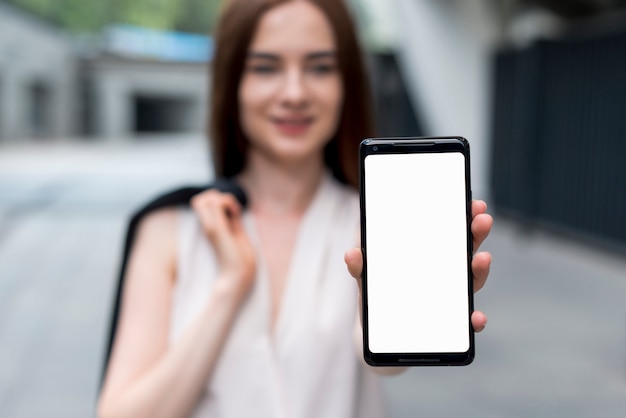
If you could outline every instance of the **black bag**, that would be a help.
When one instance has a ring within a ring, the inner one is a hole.
[[[118,277],[117,286],[117,290],[114,297],[114,304],[109,327],[108,342],[106,348],[100,384],[103,384],[107,369],[116,333],[119,317],[126,268],[130,252],[136,233],[137,227],[142,219],[148,214],[156,210],[167,207],[184,206],[188,206],[194,195],[209,189],[214,189],[233,194],[244,208],[247,206],[247,198],[244,191],[234,180],[221,178],[208,185],[200,187],[186,187],[173,190],[161,195],[148,203],[132,215],[127,229],[121,265]]]

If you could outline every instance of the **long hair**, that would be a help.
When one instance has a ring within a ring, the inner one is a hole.
[[[232,177],[244,169],[248,145],[241,127],[239,115],[238,93],[249,47],[261,17],[270,9],[292,0],[228,0],[223,7],[215,34],[216,48],[212,69],[211,109],[209,135],[212,142],[212,153],[216,176]],[[338,66],[343,86],[343,104],[336,133],[323,151],[325,163],[339,181],[358,188],[358,145],[361,140],[375,135],[370,87],[361,49],[358,42],[353,21],[347,8],[342,0],[308,0],[322,11],[332,27],[337,47]]]

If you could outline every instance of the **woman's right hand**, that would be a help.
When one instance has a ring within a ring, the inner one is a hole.
[[[194,196],[191,201],[191,206],[197,215],[199,219],[205,234],[213,246],[219,264],[220,274],[219,280],[224,280],[226,285],[234,285],[237,294],[241,297],[245,296],[253,284],[256,271],[256,257],[252,246],[243,226],[241,205],[232,194],[211,189]]]
[[[218,276],[202,309],[187,323],[175,342],[171,344],[168,339],[171,329],[173,282],[176,278],[176,260],[177,212],[172,209],[163,209],[150,214],[140,224],[130,257],[124,285],[121,312],[112,353],[98,409],[99,416],[165,417],[189,416],[195,408],[218,361],[220,353],[243,301],[254,283],[256,264],[255,253],[243,227],[241,206],[232,195],[213,190],[203,192],[192,199],[191,206],[198,218],[204,233],[213,247],[219,269]]]

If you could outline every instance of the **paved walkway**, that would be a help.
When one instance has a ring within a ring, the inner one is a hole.
[[[114,144],[79,143],[0,145],[0,418],[43,417],[92,417],[116,268],[119,259],[124,220],[132,208],[163,188],[184,183],[200,183],[208,177],[207,151],[197,138],[156,138]],[[472,366],[461,368],[416,368],[398,377],[384,380],[392,417],[626,417],[626,259],[541,233],[523,234],[514,225],[499,219],[486,246],[495,256],[489,285],[477,296],[476,305],[491,315],[488,329],[477,338],[477,359]]]

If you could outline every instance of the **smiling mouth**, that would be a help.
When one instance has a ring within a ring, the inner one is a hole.
[[[313,118],[274,118],[273,121],[279,130],[284,133],[290,135],[298,135],[306,132],[313,122]]]

